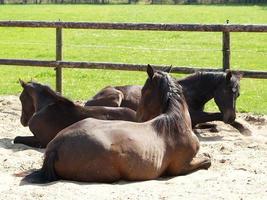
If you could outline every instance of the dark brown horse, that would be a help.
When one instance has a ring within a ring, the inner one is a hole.
[[[106,182],[113,182],[121,179],[135,181],[155,179],[162,175],[169,175],[174,176],[187,174],[200,169],[206,169],[210,167],[210,160],[207,158],[200,159],[195,157],[199,149],[199,142],[192,130],[190,117],[186,103],[184,99],[181,87],[175,84],[166,72],[156,72],[149,66],[147,70],[149,76],[142,90],[142,95],[137,115],[140,121],[147,121],[140,123],[121,121],[111,121],[99,120],[91,118],[80,121],[70,126],[63,130],[48,144],[42,168],[25,177],[24,181],[36,183],[43,183],[63,179],[79,181]]]
[[[51,89],[47,86],[34,82],[30,82],[26,83],[22,81],[20,81],[23,90],[20,96],[20,100],[22,105],[21,124],[24,126],[28,126],[34,136],[23,137],[19,136],[14,139],[14,143],[20,143],[28,145],[28,146],[44,148],[56,135],[60,131],[70,125],[81,120],[86,118],[91,117],[99,119],[114,120],[118,120],[135,121],[135,111],[127,108],[123,108],[101,107],[83,107],[75,104],[68,99],[58,94]]]
[[[188,105],[193,127],[194,125],[201,123],[208,122],[217,120],[222,121],[226,123],[231,123],[235,120],[236,114],[236,100],[239,95],[239,84],[240,76],[232,74],[230,70],[225,73],[223,72],[199,72],[182,79],[174,81],[179,84],[183,87],[183,91],[186,101]],[[109,86],[103,89],[90,100],[86,102],[85,106],[101,105],[102,106],[115,106],[127,107],[136,110],[141,97],[141,86],[117,86],[115,87]],[[219,108],[220,112],[212,113],[204,112],[204,105],[213,98]]]
[[[105,106],[107,105],[111,107],[127,107],[131,109],[136,111],[141,97],[141,92],[142,86],[128,85],[124,86],[119,86],[111,87],[113,86],[108,86],[104,88],[99,92],[90,100],[86,102],[85,106]]]

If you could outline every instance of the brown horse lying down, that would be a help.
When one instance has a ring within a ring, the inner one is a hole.
[[[155,72],[151,67],[147,67],[147,72],[149,76],[142,90],[142,95],[139,108],[137,114],[139,121],[150,120],[142,123],[138,123],[122,121],[113,121],[99,120],[91,118],[80,121],[64,129],[48,144],[42,168],[25,177],[23,181],[35,183],[43,183],[63,179],[78,181],[107,182],[113,182],[121,179],[135,181],[155,179],[162,175],[169,175],[174,176],[187,174],[200,169],[208,169],[211,164],[210,159],[206,158],[199,159],[195,157],[199,149],[199,141],[192,131],[190,118],[187,106],[183,96],[181,87],[175,84],[166,72]]]
[[[228,71],[227,73],[221,72],[199,72],[179,80],[175,80],[175,83],[182,85],[184,95],[189,108],[189,110],[193,126],[200,123],[208,122],[218,120],[226,123],[230,123],[234,122],[236,115],[236,100],[239,95],[239,85],[240,75],[235,75]],[[128,107],[136,111],[141,97],[141,86],[115,86],[117,87],[108,86],[95,95],[92,99],[86,102],[85,106],[99,106]],[[210,113],[204,112],[204,105],[214,97],[215,102],[219,108],[220,112],[214,113]]]
[[[83,107],[75,104],[68,99],[58,94],[51,89],[47,86],[34,82],[30,82],[26,83],[22,81],[20,81],[23,90],[20,96],[20,100],[22,105],[21,124],[24,126],[28,126],[34,136],[23,137],[19,136],[14,139],[14,143],[20,143],[28,145],[28,146],[44,148],[56,135],[60,131],[70,125],[81,120],[86,118],[91,117],[99,119],[112,120],[118,120],[135,121],[135,111],[127,108],[98,107]]]

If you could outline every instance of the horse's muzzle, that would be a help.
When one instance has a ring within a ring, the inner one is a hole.
[[[28,125],[28,120],[26,120],[26,119],[21,117],[20,120],[21,124],[25,127],[29,126]]]
[[[225,113],[224,114],[223,119],[224,123],[230,124],[234,122],[236,118],[236,113],[234,112],[227,112]]]

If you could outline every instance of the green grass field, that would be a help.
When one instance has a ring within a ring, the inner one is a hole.
[[[161,64],[184,66],[220,67],[222,59],[221,46],[221,33],[174,32],[138,31],[71,30],[63,30],[64,48],[64,60],[75,61],[95,61]],[[267,24],[267,6],[234,6],[212,5],[208,6],[194,5],[181,5],[177,6],[171,5],[86,5],[0,5],[0,20],[23,20],[74,21],[105,22],[142,22],[165,23],[223,23],[228,19],[235,24]],[[55,59],[55,29],[4,28],[0,28],[0,58],[49,59]],[[134,72],[99,70],[64,69],[64,95],[74,99],[87,99],[103,87],[107,85],[138,84],[143,84],[147,74],[140,72]],[[267,33],[231,33],[231,64],[233,69],[267,70]],[[54,86],[55,74],[53,69],[6,66],[1,66],[0,77],[0,95],[7,94],[18,94],[21,90],[18,81],[18,77],[27,80],[33,79]],[[243,79],[241,83],[241,96],[238,101],[237,107],[239,112],[267,113],[267,80]],[[208,109],[215,109],[214,104],[208,104]],[[185,75],[175,75],[180,77]]]

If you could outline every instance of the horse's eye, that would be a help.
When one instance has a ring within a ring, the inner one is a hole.
[[[145,90],[144,91],[144,87],[143,89],[142,87],[141,94],[143,94]]]

